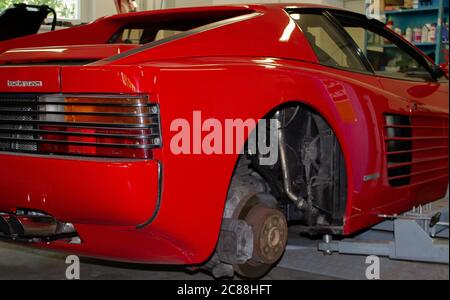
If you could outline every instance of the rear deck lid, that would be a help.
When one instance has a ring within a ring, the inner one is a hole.
[[[81,65],[86,64],[120,54],[140,46],[139,45],[123,44],[103,44],[99,45],[78,45],[54,47],[19,48],[9,50],[1,54],[0,55],[0,65],[68,65],[72,64]]]

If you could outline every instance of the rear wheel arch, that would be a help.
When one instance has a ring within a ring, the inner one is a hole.
[[[236,272],[246,277],[258,277],[263,275],[272,267],[269,263],[251,258],[245,263],[240,263],[242,256],[233,263],[233,255],[222,249],[229,249],[235,247],[235,243],[245,250],[245,237],[238,238],[233,242],[231,247],[224,246],[224,232],[230,231],[230,222],[245,222],[250,210],[262,205],[270,209],[282,212],[286,220],[300,223],[303,232],[308,232],[314,234],[339,234],[343,232],[344,218],[347,207],[347,185],[346,166],[339,142],[328,122],[315,109],[301,101],[290,101],[276,107],[266,114],[263,119],[273,119],[277,111],[286,112],[294,112],[291,122],[300,124],[309,116],[308,122],[314,119],[318,125],[316,131],[328,131],[330,135],[327,142],[334,141],[334,147],[337,147],[338,153],[331,155],[321,153],[321,158],[328,156],[333,157],[337,155],[342,159],[336,166],[340,166],[339,171],[333,178],[344,177],[343,182],[332,179],[333,184],[339,184],[339,190],[325,193],[338,197],[332,199],[332,205],[327,205],[326,200],[319,196],[319,201],[313,202],[304,211],[299,210],[296,217],[290,212],[293,203],[284,193],[283,184],[280,180],[280,165],[278,161],[274,166],[262,167],[255,164],[253,155],[245,152],[237,157],[224,204],[222,228],[218,241],[216,251],[208,264],[213,272],[228,270],[228,272]],[[336,206],[336,211],[325,217],[320,209],[332,209]],[[258,244],[259,238],[254,239],[249,237],[249,241],[254,245],[254,249],[262,247]],[[276,232],[287,232],[287,227],[281,226]],[[286,246],[287,234],[285,240],[275,248],[278,248],[282,245]],[[271,215],[269,210],[268,212],[271,218],[277,218],[275,211]],[[297,130],[302,133],[301,127],[292,129],[293,133]],[[319,173],[320,167],[316,175],[327,174],[327,172]],[[305,136],[299,135],[297,139],[302,140]],[[260,253],[252,253],[257,257],[261,257]],[[299,143],[294,135],[294,143]],[[314,194],[314,188],[311,188],[311,195]],[[275,257],[279,258],[282,254],[278,253]],[[326,185],[323,190],[330,189]],[[319,180],[323,180],[328,181],[326,177]],[[214,275],[221,277],[220,273]],[[308,201],[312,198],[305,197]],[[232,228],[237,228],[235,223]],[[302,155],[300,149],[298,155]],[[298,172],[296,176],[302,176]],[[337,200],[342,202],[333,203]],[[229,242],[229,235],[226,241]],[[239,233],[234,234],[239,237]],[[220,259],[225,257],[225,261]],[[242,233],[242,227],[239,232]],[[292,163],[297,166],[296,162]]]
[[[337,134],[338,131],[339,130],[332,125],[336,122],[332,122],[329,119],[324,112],[320,111],[320,108],[315,105],[305,101],[301,100],[291,100],[283,103],[274,107],[261,118],[261,120],[268,120],[272,118],[277,111],[289,109],[296,107],[307,110],[316,116],[322,119],[333,133],[339,146],[339,150],[341,153],[343,161],[344,174],[340,174],[345,176],[345,183],[342,185],[345,190],[345,196],[343,200],[345,202],[343,204],[345,208],[341,212],[342,222],[344,222],[345,213],[347,210],[348,200],[348,193],[350,186],[349,167],[350,169],[349,161],[348,157],[345,152],[345,148],[342,146],[345,141],[342,135]],[[241,161],[243,156],[242,154],[237,156],[235,163],[234,170],[230,179],[229,180],[229,186],[231,186],[232,181],[238,167],[240,159]],[[224,212],[228,198],[228,192],[227,196],[224,202]],[[246,147],[248,143],[248,137],[246,141]],[[263,176],[267,184],[268,180]],[[273,185],[271,189],[273,192]]]

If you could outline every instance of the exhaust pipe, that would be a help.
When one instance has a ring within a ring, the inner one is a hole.
[[[30,211],[17,211],[17,214],[10,214],[0,213],[0,235],[2,235],[11,238],[22,238],[27,239],[52,238],[60,236],[76,235],[76,231],[73,225],[74,224],[58,222],[55,218],[40,212]]]
[[[11,230],[9,224],[9,215],[0,213],[0,235],[4,235],[9,236],[11,235]]]
[[[19,236],[30,237],[44,237],[53,235],[57,234],[58,222],[54,219],[50,217],[38,216],[11,216],[9,223],[14,230],[15,234]]]
[[[284,189],[286,194],[291,201],[300,209],[304,208],[307,202],[301,195],[296,195],[293,190],[292,185],[292,179],[289,170],[289,164],[287,156],[286,142],[285,131],[285,124],[283,124],[282,119],[281,112],[279,111],[275,113],[275,118],[277,119],[278,127],[278,138],[280,157],[281,167],[283,182]]]

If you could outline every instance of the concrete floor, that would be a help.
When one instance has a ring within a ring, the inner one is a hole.
[[[66,279],[65,274],[67,266],[65,263],[66,256],[64,254],[39,250],[15,244],[0,242],[0,280],[31,280],[35,279],[44,280],[62,280]],[[81,279],[86,280],[199,280],[212,280],[211,276],[202,272],[187,272],[183,267],[138,265],[110,262],[84,258],[81,258]],[[270,280],[319,280],[334,279],[333,277],[286,269],[287,268],[275,268],[263,279]]]
[[[264,279],[269,280],[318,280],[341,279],[365,279],[365,257],[361,256],[340,255],[326,256],[317,251],[316,244],[312,241],[296,237],[290,239],[290,245],[278,267],[274,268]],[[65,262],[66,254],[44,251],[16,244],[0,242],[0,280],[7,280],[22,279],[31,280],[35,279],[64,280],[67,266]],[[212,280],[211,276],[202,272],[188,272],[183,267],[142,265],[111,262],[85,258],[81,258],[81,279],[90,280]],[[434,279],[449,280],[449,270],[448,265],[394,261],[382,257],[381,262],[381,279],[426,279]],[[300,243],[303,247],[292,246]]]
[[[325,256],[317,250],[317,241],[300,235],[291,230],[287,251],[277,267],[272,270],[264,279],[271,280],[314,280],[343,279],[350,280],[355,279],[364,280],[367,266],[364,256],[334,254],[330,256]],[[66,280],[65,273],[68,266],[65,262],[66,254],[40,250],[12,243],[0,242],[0,280],[25,279],[29,280],[36,279]],[[131,280],[135,279],[152,280],[209,280],[213,278],[204,272],[188,272],[183,267],[171,266],[159,266],[119,263],[85,258],[81,258],[81,279],[88,280],[112,280],[116,279]],[[449,280],[449,269],[448,264],[438,264],[398,261],[381,258],[380,267],[381,279],[424,280]]]
[[[297,235],[291,235],[286,253],[278,266],[313,274],[328,276],[346,280],[366,280],[366,270],[368,266],[366,263],[367,256],[361,255],[344,255],[335,253],[332,255],[325,255],[321,252],[317,251],[317,241],[312,240],[300,237]],[[380,257],[380,280],[449,280],[449,265],[445,264],[392,260],[385,257]]]

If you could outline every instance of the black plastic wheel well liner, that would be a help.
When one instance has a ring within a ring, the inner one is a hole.
[[[337,185],[331,200],[327,197],[322,197],[319,209],[325,210],[329,210],[329,226],[344,226],[344,218],[347,206],[347,200],[348,182],[345,157],[339,140],[329,122],[318,112],[309,106],[299,101],[291,101],[275,108],[266,115],[263,119],[269,120],[273,118],[276,111],[286,111],[291,110],[291,113],[299,109],[301,111],[306,112],[323,120],[324,124],[328,127],[331,132],[335,142],[332,155],[335,159],[335,167],[333,177]],[[280,202],[291,203],[285,194],[283,184],[281,179],[279,162],[273,166],[263,166],[259,165],[257,156],[253,155],[249,157],[252,162],[252,168],[262,176],[270,187],[272,193]],[[288,138],[288,143],[299,143],[303,136],[292,137],[292,134]],[[290,115],[287,119],[294,131],[300,130],[298,124],[293,124],[297,121],[290,120]],[[308,224],[312,226],[317,224]],[[302,165],[297,163],[297,166]]]

